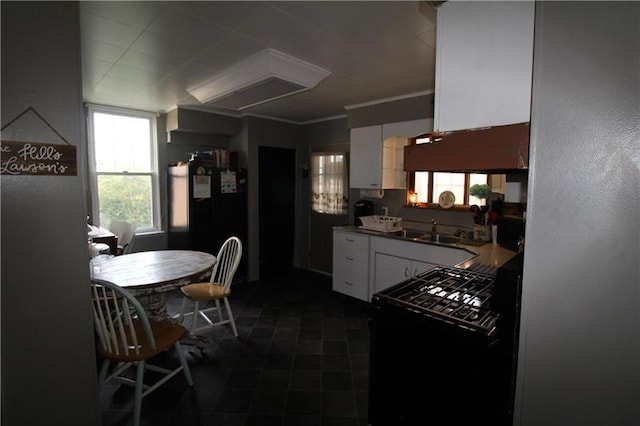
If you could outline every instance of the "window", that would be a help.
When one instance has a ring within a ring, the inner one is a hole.
[[[311,157],[312,161],[311,173],[312,195],[312,210],[316,212],[330,214],[348,214],[348,189],[347,166],[346,155],[343,153],[313,153]]]
[[[467,187],[467,194],[470,188],[474,185],[479,184],[488,184],[488,175],[484,174],[469,174],[468,179],[469,183]],[[481,199],[475,196],[468,194],[468,200],[467,204],[472,205],[485,206],[487,199]]]
[[[487,184],[490,176],[486,174],[462,173],[436,172],[414,172],[408,174],[409,180],[408,191],[416,195],[417,204],[438,203],[441,192],[450,191],[454,193],[456,205],[475,205],[484,206],[487,200],[478,198],[469,194],[469,188],[476,184]],[[424,137],[418,137],[409,141],[413,144],[428,143],[430,138]]]
[[[450,191],[455,194],[455,205],[471,205],[476,204],[480,206],[485,205],[486,200],[469,195],[469,188],[476,184],[487,184],[488,180],[488,174],[459,173],[437,172],[414,172],[410,179],[409,192],[417,194],[417,204],[437,203],[439,199],[440,194],[445,191]]]
[[[453,192],[457,204],[464,204],[465,180],[465,175],[460,173],[451,173],[437,172],[432,174],[433,180],[433,201],[438,202],[441,193],[445,191],[449,191]]]
[[[131,222],[137,226],[138,232],[148,232],[160,229],[159,208],[158,171],[156,148],[156,127],[155,114],[93,105],[88,110],[89,163],[90,168],[94,222],[106,228],[114,220]]]

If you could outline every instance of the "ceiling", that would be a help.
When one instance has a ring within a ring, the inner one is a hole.
[[[80,2],[82,45],[83,93],[85,102],[167,113],[178,106],[199,110],[220,112],[238,116],[249,114],[298,123],[305,123],[345,115],[345,106],[364,104],[433,90],[435,78],[435,11],[430,5],[438,2],[400,1],[286,1],[282,2],[224,1],[140,1]],[[188,92],[187,88],[206,82],[214,75],[267,48],[274,49],[330,71],[330,75],[313,89],[238,111],[202,104]]]

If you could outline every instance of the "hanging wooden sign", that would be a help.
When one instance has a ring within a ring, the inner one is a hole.
[[[76,146],[70,145],[30,142],[10,141],[0,141],[0,157],[1,161],[0,168],[2,175],[52,175],[77,176],[77,167]]]
[[[65,144],[59,144],[35,142],[28,142],[5,140],[0,140],[0,175],[44,175],[77,176],[77,163],[76,146],[72,145],[54,128],[32,107],[28,108],[0,129],[4,130],[15,123],[27,113],[30,112],[34,114],[54,132]]]

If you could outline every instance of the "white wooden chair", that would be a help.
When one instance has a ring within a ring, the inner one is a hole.
[[[184,297],[179,315],[180,321],[184,321],[185,317],[191,316],[192,320],[190,330],[192,334],[210,328],[226,324],[230,325],[235,336],[238,336],[236,325],[228,298],[231,293],[230,288],[242,255],[242,243],[238,237],[232,236],[223,243],[217,255],[217,261],[213,268],[209,282],[192,283],[181,288]],[[193,301],[193,311],[185,313],[187,300]],[[213,306],[201,308],[200,303],[214,302]],[[222,311],[221,301],[223,302],[226,313]],[[202,325],[198,325],[198,319],[203,319]],[[217,313],[217,319],[209,314]]]
[[[192,377],[181,346],[180,341],[186,334],[186,330],[182,325],[149,320],[145,311],[137,299],[125,290],[114,283],[96,279],[91,281],[94,323],[97,336],[97,353],[103,359],[99,376],[100,385],[112,380],[135,386],[134,401],[134,426],[138,426],[140,422],[141,406],[142,399],[182,370],[189,386],[193,386]],[[172,347],[176,350],[180,364],[177,368],[170,369],[149,364],[148,360]],[[151,385],[144,383],[146,369],[161,374]],[[125,371],[136,365],[135,380],[124,376]],[[110,367],[113,362],[115,363],[109,374]]]
[[[117,236],[117,245],[118,243],[117,253],[118,255],[127,254],[131,252],[135,238],[136,225],[128,222],[122,221],[111,221],[109,228],[110,231]]]

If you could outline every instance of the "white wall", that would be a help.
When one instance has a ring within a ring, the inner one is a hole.
[[[623,426],[640,424],[640,154],[639,132],[640,72],[639,2],[537,2],[535,37],[527,234],[525,254],[521,331],[515,424],[523,426],[611,425]]]
[[[31,105],[72,145],[77,146],[78,176],[1,176],[1,231],[2,253],[1,261],[2,369],[2,423],[11,426],[49,425],[86,426],[99,425],[95,351],[90,303],[85,192],[86,139],[83,130],[80,69],[79,18],[77,2],[2,2],[2,127]],[[55,143],[65,143],[31,114],[2,131],[2,139]]]

